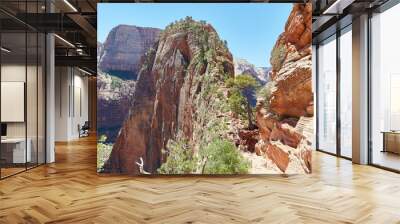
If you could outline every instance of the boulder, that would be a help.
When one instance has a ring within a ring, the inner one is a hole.
[[[246,151],[253,152],[255,152],[255,146],[259,139],[259,132],[257,129],[253,130],[247,130],[243,129],[239,131],[240,145],[245,146]]]
[[[300,142],[302,138],[304,138],[302,135],[296,132],[294,127],[292,127],[287,124],[277,124],[272,130],[270,136],[270,141],[279,141],[286,145],[287,145],[293,148],[296,148]]]
[[[284,173],[285,173],[289,163],[289,156],[288,152],[286,152],[281,148],[273,144],[268,144],[266,151],[266,156],[271,160],[272,160],[275,165]]]

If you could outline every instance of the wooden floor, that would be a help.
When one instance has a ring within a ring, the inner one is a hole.
[[[400,170],[400,154],[390,153],[392,152],[382,152],[378,150],[375,150],[373,156],[373,163],[379,165],[393,169],[398,170]]]
[[[372,167],[353,165],[348,161],[320,153],[315,153],[313,158],[313,174],[286,177],[278,176],[204,177],[175,177],[153,178],[145,177],[137,178],[122,176],[97,176],[96,171],[96,151],[94,138],[88,138],[82,141],[57,145],[57,163],[40,167],[7,179],[0,181],[0,223],[173,223],[375,223],[400,223],[400,175]]]
[[[19,168],[1,168],[1,173],[2,177],[1,175],[2,179],[4,177],[10,176],[17,173],[25,171],[26,170],[25,166],[24,168],[21,168],[17,167]]]

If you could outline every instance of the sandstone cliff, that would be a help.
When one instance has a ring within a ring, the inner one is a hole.
[[[97,132],[99,136],[106,135],[108,142],[114,142],[118,134],[119,130],[129,111],[132,102],[132,98],[134,90],[135,85],[135,81],[131,80],[123,80],[117,77],[110,75],[99,70],[97,78],[97,93],[98,91],[97,100]]]
[[[311,140],[313,123],[313,99],[311,79],[311,21],[312,11],[311,4],[294,4],[293,8],[287,21],[284,32],[280,35],[272,51],[270,61],[272,66],[271,79],[271,83],[268,88],[267,95],[258,99],[256,118],[259,129],[260,139],[255,148],[257,154],[265,156],[269,164],[274,166],[283,173],[311,172]]]
[[[214,121],[226,121],[228,115],[224,114],[221,101],[226,100],[226,91],[224,87],[224,79],[234,76],[234,69],[232,56],[211,25],[201,22],[195,22],[189,18],[170,25],[163,31],[158,42],[147,53],[140,71],[133,98],[133,104],[130,110],[130,114],[126,120],[114,145],[109,159],[104,166],[104,172],[119,172],[138,175],[140,167],[135,163],[139,163],[142,157],[144,165],[144,170],[154,174],[166,159],[166,155],[162,153],[170,140],[183,139],[187,140],[191,150],[196,151],[204,141],[211,138],[209,130],[215,126]],[[222,135],[224,131],[212,131]]]
[[[108,142],[114,142],[123,123],[129,112],[133,94],[136,77],[141,65],[145,52],[150,49],[158,39],[160,30],[155,28],[148,28],[124,25],[119,25],[111,30],[104,44],[99,42],[97,46],[98,56],[98,114],[98,132],[99,136],[106,135]]]
[[[154,28],[141,27],[126,25],[119,25],[111,30],[106,40],[101,47],[102,52],[98,61],[98,65],[99,69],[105,72],[113,72],[117,75],[121,74],[121,77],[128,79],[135,79],[141,67],[141,58],[144,54],[157,40],[161,31],[160,29]]]

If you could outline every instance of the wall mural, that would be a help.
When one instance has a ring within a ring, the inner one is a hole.
[[[311,73],[311,4],[125,4],[100,3],[98,7],[98,129],[98,173],[122,173],[131,175],[154,174],[302,174],[311,172],[311,144],[313,133],[313,116],[314,112]]]

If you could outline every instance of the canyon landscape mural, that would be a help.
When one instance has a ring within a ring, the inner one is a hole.
[[[264,49],[259,46],[252,46],[250,41],[244,48],[236,48],[235,39],[226,38],[220,24],[190,15],[176,18],[163,27],[159,25],[137,25],[133,20],[127,26],[124,20],[106,32],[105,39],[98,39],[98,123],[97,166],[99,173],[120,173],[132,175],[155,174],[306,174],[311,172],[311,147],[314,110],[311,71],[311,4],[285,4],[286,13],[280,14],[283,21],[276,34],[271,31],[271,47]],[[265,55],[256,64],[237,50],[253,47]],[[258,29],[268,30],[276,21],[257,21]],[[108,12],[102,9],[114,4],[101,3],[99,7],[99,18]],[[134,9],[142,4],[118,4],[122,7],[129,5]],[[218,7],[217,4],[205,4],[201,7]],[[99,26],[112,26],[99,21]],[[267,8],[272,4],[260,4]],[[252,35],[243,31],[241,35]],[[174,4],[175,9],[181,4]]]

